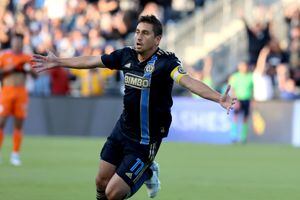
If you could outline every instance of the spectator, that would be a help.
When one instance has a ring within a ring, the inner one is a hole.
[[[196,67],[192,68],[190,73],[192,74],[193,78],[197,79],[202,81],[210,87],[214,88],[212,76],[212,72],[213,62],[212,58],[209,56],[207,56],[203,61],[203,67]]]
[[[209,56],[205,58],[204,61],[203,67],[200,67],[200,69],[196,67],[192,68],[189,70],[190,75],[197,80],[200,80],[210,87],[213,88],[214,88],[211,72],[212,68],[212,58]],[[199,98],[199,96],[195,95],[192,92],[192,96],[196,98]]]
[[[276,85],[275,79],[276,75],[276,69],[279,64],[288,62],[288,56],[287,52],[283,51],[279,45],[279,42],[275,39],[274,38],[269,41],[268,46],[270,50],[270,51],[267,58],[268,69],[267,72],[271,77],[273,85]]]
[[[267,73],[269,65],[267,63],[267,58],[270,52],[270,48],[266,45],[261,51],[258,58],[257,64],[254,70],[253,75],[253,94],[254,100],[259,101],[266,101],[271,100],[274,96],[274,91],[272,82],[271,78]]]
[[[294,79],[297,86],[300,86],[300,25],[291,29],[291,39],[289,47],[289,52],[290,56],[289,59],[289,63],[292,69],[292,78]]]
[[[33,87],[33,89],[31,95],[39,97],[47,97],[51,95],[50,82],[50,77],[48,72],[41,72],[38,77],[35,81]]]
[[[163,10],[161,6],[154,2],[148,2],[145,6],[143,10],[140,15],[142,16],[143,15],[148,15],[152,14],[158,18],[162,21],[163,21]]]
[[[299,94],[296,89],[295,81],[292,79],[290,78],[286,80],[283,90],[280,91],[280,98],[284,100],[291,100],[298,99],[300,97]]]
[[[284,100],[292,100],[298,98],[299,96],[297,93],[296,85],[294,80],[290,78],[290,75],[288,67],[286,64],[279,64],[276,70],[277,74],[277,78],[279,94],[279,97]]]
[[[275,68],[278,64],[283,63],[287,63],[288,61],[288,56],[287,52],[283,51],[279,44],[279,43],[276,39],[272,38],[269,42],[268,45],[270,50],[269,54],[267,58],[267,61],[269,65]]]
[[[269,42],[271,38],[270,34],[269,25],[270,27],[270,22],[267,22],[264,26],[262,22],[258,21],[255,22],[254,26],[249,26],[246,20],[242,14],[242,19],[246,27],[247,36],[248,40],[248,55],[249,61],[248,61],[250,65],[255,65],[257,61],[260,50]]]
[[[64,68],[55,68],[49,71],[50,75],[51,90],[51,94],[57,96],[59,96],[68,95],[70,91],[69,84],[69,75],[68,71]]]

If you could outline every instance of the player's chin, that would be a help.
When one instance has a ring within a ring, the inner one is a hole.
[[[141,48],[135,48],[135,49],[138,54],[141,54],[145,51]]]

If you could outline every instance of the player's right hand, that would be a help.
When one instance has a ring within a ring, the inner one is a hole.
[[[48,51],[48,55],[47,56],[37,55],[39,54],[34,54],[32,60],[33,63],[32,66],[37,73],[47,70],[51,69],[58,66],[59,64],[58,62],[58,58],[50,51]]]
[[[230,110],[232,110],[233,109],[235,104],[236,104],[237,100],[236,98],[233,98],[229,96],[229,92],[231,87],[229,84],[226,89],[226,91],[221,97],[219,101],[220,105],[227,110],[227,114],[229,114]]]

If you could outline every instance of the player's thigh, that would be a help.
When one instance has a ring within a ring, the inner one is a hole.
[[[157,153],[161,143],[161,141],[158,141],[149,145],[144,145],[133,141],[127,140],[124,151],[125,155],[123,160],[119,167],[117,168],[116,172],[131,188],[133,193],[136,192],[145,180],[151,178],[152,172],[149,168],[153,161]]]
[[[119,137],[118,129],[115,127],[112,133],[107,139],[101,151],[100,156],[100,160],[99,171],[96,178],[96,182],[97,188],[101,189],[105,189],[106,186],[108,182],[115,172],[117,167],[118,167],[123,159],[123,153],[122,143]]]
[[[250,113],[250,101],[248,100],[244,100],[246,101],[242,101],[242,107],[241,105],[242,109],[244,118],[244,120],[247,120]]]
[[[124,199],[129,195],[130,195],[131,188],[130,187],[117,173],[115,173],[109,182],[106,188],[105,193],[107,198],[110,199]]]
[[[27,114],[28,100],[29,99],[28,94],[25,88],[22,88],[16,92],[18,92],[17,96],[16,94],[16,98],[15,102],[13,106],[14,106],[13,111],[13,115],[17,118],[22,119],[26,118]]]
[[[109,138],[108,138],[103,147],[100,153],[100,159],[116,166],[119,166],[123,158],[122,150],[121,146],[122,145],[115,141],[114,141]]]
[[[96,181],[97,188],[105,190],[106,187],[108,183],[115,173],[116,169],[116,166],[110,163],[103,160],[100,160],[98,174],[97,172]]]
[[[130,189],[130,193],[127,195],[130,196],[137,192],[142,185],[147,180],[152,177],[152,172],[149,168],[152,162],[152,160],[148,159],[148,157],[143,156],[136,154],[130,154],[125,156],[122,162],[118,168],[116,170],[116,175],[117,173],[119,177],[121,177],[123,181],[127,184]]]
[[[12,114],[13,104],[13,100],[12,91],[9,89],[3,88],[1,92],[0,93],[0,116],[5,117],[6,117]]]

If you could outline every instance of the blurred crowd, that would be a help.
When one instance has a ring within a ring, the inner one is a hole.
[[[99,55],[103,53],[108,53],[128,45],[132,45],[133,35],[139,14],[153,14],[159,17],[163,24],[173,23],[193,13],[196,8],[204,5],[205,0],[0,0],[0,50],[10,49],[10,38],[13,32],[20,32],[24,34],[24,52],[31,54],[35,53],[45,55],[48,50],[53,51],[57,56],[68,57],[83,55]],[[258,19],[250,24],[242,14],[241,18],[245,24],[248,41],[248,66],[247,73],[253,73],[253,89],[254,99],[263,101],[276,98],[285,99],[294,99],[299,98],[300,77],[300,10],[299,6],[292,5],[285,8],[285,20],[287,27],[287,45],[282,45],[277,39],[272,29],[273,23],[272,19],[274,15],[265,10],[266,22]],[[42,72],[37,80],[29,79],[27,86],[31,94],[35,96],[65,95],[78,96],[99,96],[105,94],[120,94],[122,90],[122,77],[118,72],[107,69],[79,70],[68,70],[61,68],[57,68],[48,72]],[[212,87],[215,87],[211,71],[214,62],[208,57],[202,70],[192,70],[191,73],[195,78],[200,79]]]
[[[300,5],[292,4],[285,8],[284,13],[284,23],[287,28],[286,39],[284,41],[279,41],[277,37],[276,31],[285,31],[283,30],[273,29],[276,25],[273,19],[276,13],[272,13],[272,10],[264,7],[258,7],[257,16],[252,16],[252,21],[245,18],[243,13],[239,13],[240,17],[244,24],[248,41],[247,48],[246,50],[248,59],[237,64],[237,71],[229,75],[225,84],[230,83],[234,76],[239,75],[242,77],[236,88],[232,88],[233,92],[239,92],[234,90],[242,90],[240,91],[250,90],[252,91],[246,91],[252,93],[252,95],[248,97],[258,101],[265,101],[274,99],[291,100],[300,98]],[[195,78],[202,80],[210,86],[222,91],[223,86],[219,87],[213,84],[214,80],[212,76],[212,70],[214,63],[209,55],[207,58],[203,60],[203,64],[199,66],[191,67],[190,72]],[[251,75],[252,79],[251,87],[246,86],[243,81],[249,75]]]
[[[175,21],[192,13],[197,6],[203,6],[205,0],[190,0],[186,1],[178,0],[158,0],[154,1],[144,0],[41,0],[1,0],[0,5],[0,50],[4,50],[10,48],[10,38],[13,32],[20,32],[25,35],[24,44],[24,52],[30,54],[35,53],[45,55],[48,50],[53,51],[57,56],[68,57],[83,55],[99,55],[103,53],[109,53],[116,49],[128,45],[132,45],[132,33],[134,32],[139,14],[156,14],[164,24]],[[42,73],[36,80],[29,79],[27,86],[31,94],[35,96],[65,95],[80,96],[97,96],[102,95],[106,92],[121,92],[116,88],[120,88],[119,80],[121,76],[117,72],[106,69],[80,70],[80,71],[57,68],[57,69]]]

